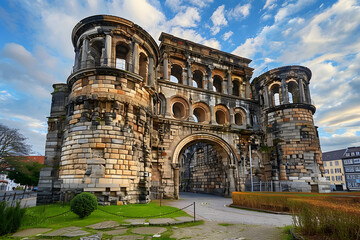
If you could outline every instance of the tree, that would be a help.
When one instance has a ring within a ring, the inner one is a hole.
[[[26,138],[20,133],[18,129],[16,129],[10,128],[0,123],[0,170],[3,170],[9,166],[11,158],[12,159],[13,159],[18,156],[23,156],[28,155],[31,151],[31,146],[29,145],[25,142]]]
[[[9,171],[8,175],[9,179],[13,179],[16,183],[20,183],[21,185],[36,186],[37,186],[39,179],[40,171],[42,167],[44,167],[45,166],[37,162],[12,161],[11,160],[11,165],[13,169],[13,170]]]

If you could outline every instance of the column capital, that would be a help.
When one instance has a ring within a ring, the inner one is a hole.
[[[207,66],[209,70],[213,70],[215,67],[211,64],[207,65]]]

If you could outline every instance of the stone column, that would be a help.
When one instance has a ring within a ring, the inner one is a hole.
[[[174,195],[175,199],[179,199],[179,167],[175,167],[174,170],[174,193],[175,193]]]
[[[232,81],[231,70],[229,69],[227,73],[227,84],[228,94],[232,94]]]
[[[185,70],[187,69],[183,68],[182,69],[182,84],[184,85],[188,85],[187,74],[187,72]]]
[[[168,55],[169,54],[165,53],[163,55],[163,79],[165,80],[169,80],[168,68],[169,64],[168,59]]]
[[[250,81],[251,77],[246,75],[245,78],[245,98],[250,98],[251,96],[251,90]]]
[[[105,45],[104,60],[104,65],[107,66],[111,66],[113,65],[111,61],[111,54],[112,42],[112,38],[110,34],[111,33],[106,33],[105,41]]]
[[[228,94],[227,84],[226,83],[225,79],[223,79],[221,85],[222,83],[221,92],[221,93]]]
[[[187,62],[187,74],[188,86],[193,86],[192,83],[192,74],[191,65],[193,61],[189,58],[191,57],[188,57]]]
[[[281,104],[288,104],[289,102],[287,87],[287,84],[285,80],[285,77],[281,77],[281,82],[282,96],[282,100]]]
[[[150,87],[154,87],[154,61],[153,57],[149,57],[148,73],[148,83]]]
[[[89,47],[89,39],[87,38],[86,37],[83,41],[82,47],[81,64],[81,68],[86,68],[87,66],[87,58]]]
[[[79,67],[79,49],[77,48],[75,48],[75,57],[73,71],[77,71]]]
[[[264,99],[264,103],[266,107],[269,107],[269,101],[270,103],[269,98],[268,87],[266,84],[264,87],[264,96],[265,94]]]
[[[304,88],[303,84],[303,80],[302,78],[298,78],[299,95],[299,99],[300,103],[304,103],[305,101]]]
[[[312,104],[311,99],[310,88],[308,83],[306,83],[307,85],[307,89],[306,93],[305,93],[307,98],[307,102],[308,104]]]
[[[204,75],[202,80],[203,86],[204,89],[208,89],[208,79],[206,75]]]
[[[139,58],[138,47],[138,43],[135,39],[133,42],[133,54],[132,59],[133,69],[133,73],[139,74]]]
[[[216,116],[214,114],[214,105],[209,105],[210,109],[210,115],[211,113],[210,122],[208,123],[213,124],[211,123],[216,123]]]
[[[230,107],[229,109],[230,117],[230,124],[233,125],[234,123],[234,117],[233,108]]]
[[[214,66],[212,65],[208,65],[208,90],[213,91],[213,82],[212,75],[212,71],[214,68]]]

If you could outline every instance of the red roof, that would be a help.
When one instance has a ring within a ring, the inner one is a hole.
[[[27,162],[37,162],[43,164],[44,164],[44,161],[45,157],[43,156],[25,156]]]

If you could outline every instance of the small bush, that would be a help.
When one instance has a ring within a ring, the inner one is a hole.
[[[8,206],[8,204],[4,201],[0,203],[0,235],[3,235],[16,232],[19,227],[23,216],[24,216],[25,210],[20,208],[20,202],[17,202],[16,206]]]
[[[97,209],[97,198],[93,194],[85,192],[84,192],[77,195],[71,200],[70,205],[70,210],[76,214],[81,218],[83,218],[90,215],[93,211]]]

